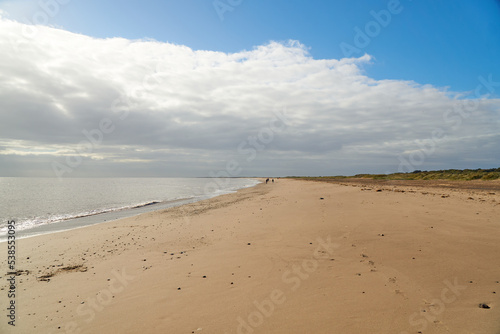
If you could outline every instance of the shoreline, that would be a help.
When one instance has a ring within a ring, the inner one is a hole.
[[[117,221],[118,220],[137,216],[149,212],[154,212],[203,200],[205,199],[197,199],[190,198],[186,199],[179,199],[170,201],[166,201],[162,203],[154,203],[160,206],[164,206],[161,208],[156,207],[153,205],[144,205],[126,209],[112,210],[105,212],[97,213],[79,217],[66,219],[54,222],[38,225],[29,229],[16,230],[16,239],[21,240],[27,238],[31,238],[44,235],[74,230],[89,227],[100,224]],[[0,238],[0,244],[6,242],[6,236],[1,235]]]
[[[158,201],[143,204],[139,204],[124,208],[114,209],[110,208],[103,212],[91,213],[46,223],[39,224],[33,227],[16,230],[17,239],[29,238],[53,233],[57,233],[86,227],[136,216],[149,212],[153,212],[167,209],[209,199],[215,197],[236,192],[237,190],[224,192],[220,194],[202,195],[193,195],[192,197],[182,198],[157,202]],[[0,235],[0,244],[7,242],[7,235],[5,230],[5,235]],[[255,177],[254,180],[260,180]],[[244,186],[242,189],[248,188]]]
[[[273,185],[263,183],[228,194],[166,210],[157,211],[81,229],[19,240],[19,289],[17,327],[13,330],[0,322],[1,333],[96,333],[103,332],[136,333],[363,333],[373,332],[386,333],[499,333],[500,264],[497,255],[500,250],[498,218],[500,214],[496,194],[483,201],[467,199],[468,193],[437,189],[417,191],[368,191],[362,187],[285,179],[278,179]],[[1,297],[0,308],[6,309],[6,297]],[[6,282],[2,276],[0,287],[6,288]],[[479,304],[488,305],[489,309],[479,308]]]

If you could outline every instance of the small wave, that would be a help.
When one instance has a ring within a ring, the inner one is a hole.
[[[53,212],[47,211],[43,215],[35,216],[20,216],[16,219],[16,226],[17,230],[26,230],[38,227],[80,218],[121,211],[128,210],[138,209],[157,205],[162,206],[179,201],[194,200],[201,200],[229,193],[233,193],[242,188],[251,187],[261,182],[254,179],[239,179],[237,184],[226,184],[222,187],[217,187],[213,193],[209,193],[203,192],[204,188],[198,189],[187,184],[181,187],[191,189],[191,194],[182,195],[178,197],[170,198],[163,200],[156,199],[143,202],[137,202],[129,205],[111,204],[102,204],[108,207],[96,209],[86,208],[75,210],[82,210],[79,212]],[[7,230],[7,224],[0,221],[0,233],[4,234]]]
[[[145,202],[131,205],[112,208],[99,209],[73,214],[67,214],[55,215],[48,217],[37,217],[29,219],[23,219],[16,222],[16,226],[17,230],[24,230],[32,228],[38,226],[48,224],[56,223],[69,220],[87,217],[111,212],[122,211],[120,210],[136,209],[154,205],[164,203],[164,202],[160,201],[155,200],[153,201]],[[4,233],[7,231],[7,227],[0,228],[0,233]],[[184,198],[166,201],[164,201],[169,202],[186,199],[191,199],[189,198]]]

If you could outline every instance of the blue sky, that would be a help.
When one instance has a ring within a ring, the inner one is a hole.
[[[500,1],[470,1],[383,0],[379,1],[213,0],[152,1],[0,0],[0,176],[208,176],[238,170],[237,175],[327,175],[460,168],[490,168],[500,166],[500,65]]]
[[[235,0],[231,6],[227,0],[219,1],[227,6],[227,11],[220,6],[223,20],[218,15],[214,1],[198,0],[168,1],[101,1],[93,0],[79,1],[73,0],[61,6],[59,13],[50,19],[50,24],[59,26],[66,30],[100,38],[121,37],[133,39],[147,38],[184,45],[196,50],[208,50],[228,52],[247,50],[270,41],[298,40],[309,48],[312,56],[317,59],[341,58],[345,56],[340,47],[341,43],[347,43],[354,46],[355,26],[364,31],[367,23],[374,20],[371,11],[378,13],[386,9],[391,1],[312,1],[284,0],[265,1],[259,0]],[[402,11],[391,15],[389,23],[359,51],[351,55],[360,56],[366,52],[374,57],[373,64],[365,68],[368,74],[377,79],[392,79],[413,80],[422,84],[430,84],[442,87],[448,86],[455,91],[465,91],[474,89],[479,75],[491,74],[495,77],[500,76],[500,2],[493,0],[471,1],[462,0],[446,1],[401,0],[396,8]],[[33,21],[33,15],[42,8],[36,1],[27,1],[31,6],[22,13],[28,20]]]

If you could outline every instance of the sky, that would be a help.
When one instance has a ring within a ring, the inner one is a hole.
[[[346,175],[361,173],[386,173],[455,168],[489,168],[500,167],[500,1],[446,1],[404,0],[372,1],[224,0],[140,1],[51,0],[0,0],[0,176],[95,177],[122,177]]]

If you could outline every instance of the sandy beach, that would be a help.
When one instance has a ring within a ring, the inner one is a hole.
[[[500,334],[500,191],[491,190],[430,187],[398,184],[324,183],[280,178],[275,183],[263,184],[201,202],[75,230],[17,240],[17,284],[15,328],[7,324],[8,281],[6,256],[1,257],[0,305],[3,313],[0,333],[172,333],[176,334],[267,333],[465,333]]]

